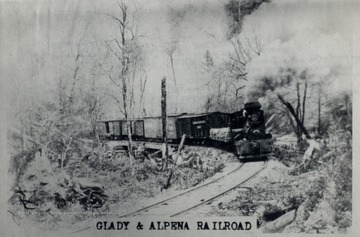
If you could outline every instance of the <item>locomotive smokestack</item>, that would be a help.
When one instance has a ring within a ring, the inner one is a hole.
[[[260,102],[256,101],[254,102],[246,102],[244,106],[244,109],[249,112],[249,111],[258,110],[262,107],[261,106]]]

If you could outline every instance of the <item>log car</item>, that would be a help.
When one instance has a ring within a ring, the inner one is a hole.
[[[215,134],[214,130],[218,129],[229,128],[231,122],[230,115],[226,113],[216,112],[211,112],[213,113],[193,114],[186,115],[179,117],[176,121],[176,125],[177,135],[179,139],[185,133],[187,138],[187,143],[202,144],[211,144],[212,139],[211,134]]]

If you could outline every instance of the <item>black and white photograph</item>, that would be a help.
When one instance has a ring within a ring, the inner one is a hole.
[[[356,185],[358,165],[356,158],[360,132],[356,128],[356,101],[359,97],[357,65],[360,55],[357,51],[359,41],[360,3],[354,0],[119,0],[0,0],[1,151],[0,236],[215,236],[302,235],[318,234],[355,236],[359,217],[356,208],[359,201]]]

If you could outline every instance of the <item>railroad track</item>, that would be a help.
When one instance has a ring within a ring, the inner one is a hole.
[[[236,185],[214,196],[197,204],[186,209],[171,215],[170,217],[174,217],[188,212],[201,206],[211,202],[216,199],[234,190],[242,185],[248,181],[253,178],[258,174],[264,169],[266,168],[267,162],[268,161],[265,161],[263,167],[252,175],[243,181]]]
[[[258,167],[255,171],[250,169],[249,165],[255,164],[260,162],[242,163],[237,167],[226,174],[216,179],[171,197],[163,200],[144,207],[137,210],[117,217],[120,218],[131,217],[144,212],[148,212],[149,210],[158,208],[160,210],[167,206],[166,204],[169,202],[178,200],[179,198],[187,196],[187,199],[194,200],[198,198],[193,196],[194,193],[203,189],[209,188],[214,189],[214,187],[210,187],[217,183],[227,181],[234,180],[232,179],[225,179],[225,177],[232,176],[232,178],[237,178],[240,170],[248,171],[248,174],[242,177],[240,182],[234,182],[229,186],[214,195],[208,195],[212,196],[207,199],[202,199],[198,202],[194,204],[184,207],[180,206],[180,210],[175,210],[170,206],[171,210],[164,214],[162,211],[160,215],[165,217],[167,213],[171,217],[175,217],[186,213],[210,202],[234,190],[242,185],[246,182],[253,178],[266,168],[267,164],[267,161],[264,161],[260,167]],[[71,233],[80,232],[91,228],[92,227],[87,227],[80,230]],[[243,169],[248,167],[249,168],[245,170]],[[149,213],[149,214],[153,215],[153,213]]]
[[[144,213],[164,215],[164,214],[173,217],[181,215],[208,203],[228,193],[237,188],[249,180],[254,177],[264,169],[266,168],[267,161],[265,161],[260,168],[255,168],[255,171],[250,169],[254,169],[252,166],[260,166],[253,163],[242,163],[236,168],[224,175],[216,179],[198,186],[186,191],[171,197],[141,208],[135,211],[119,216],[120,218],[136,216]],[[249,168],[243,171],[244,175],[238,171],[243,170],[244,166]],[[210,196],[206,199],[202,198],[204,193]],[[176,201],[182,198],[183,200],[181,204]],[[235,181],[239,178],[240,182]],[[232,179],[224,179],[229,178],[230,175]],[[152,209],[153,213],[150,213]]]
[[[210,185],[224,178],[241,169],[241,168],[244,164],[245,163],[241,163],[238,167],[232,170],[226,174],[216,179],[198,186],[197,186],[186,191],[171,197],[155,203],[137,210],[121,216],[119,216],[120,218],[125,217],[131,216],[133,215],[144,211],[167,202],[174,199],[185,195],[189,193],[199,189]]]

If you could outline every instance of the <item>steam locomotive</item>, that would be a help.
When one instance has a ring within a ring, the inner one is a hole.
[[[264,113],[259,102],[251,102],[245,104],[242,110],[232,113],[215,112],[198,114],[172,114],[167,116],[167,138],[169,143],[179,144],[182,136],[186,134],[185,144],[197,144],[232,150],[237,154],[240,160],[250,160],[263,158],[267,158],[272,152],[272,135],[265,132],[265,124]],[[131,136],[134,141],[157,142],[162,142],[162,121],[160,116],[155,117],[148,117],[130,120]],[[103,120],[98,122],[98,130],[101,139],[108,140],[128,140],[128,132],[125,120]]]

